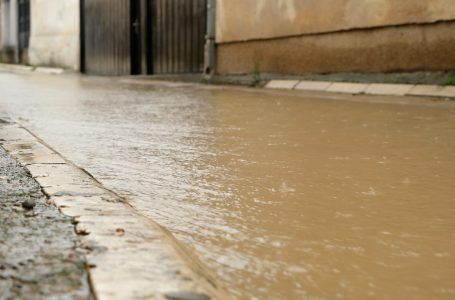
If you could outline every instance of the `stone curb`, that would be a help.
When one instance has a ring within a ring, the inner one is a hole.
[[[64,70],[61,68],[57,68],[41,67],[37,67],[34,72],[46,74],[58,75],[64,73]]]
[[[66,71],[65,70],[61,68],[41,67],[37,67],[21,65],[13,64],[8,64],[0,63],[0,71],[5,70],[3,71],[16,72],[34,72],[44,74],[48,74],[57,75],[62,74]]]
[[[30,66],[20,65],[10,64],[6,64],[0,63],[0,70],[11,71],[27,72],[31,72],[35,69],[34,68]]]
[[[148,218],[141,215],[123,199],[111,191],[105,188],[89,174],[66,160],[27,130],[15,124],[8,124],[0,128],[3,147],[10,155],[28,169],[31,174],[41,186],[49,201],[55,204],[63,214],[74,218],[75,227],[86,253],[92,288],[97,300],[112,299],[171,299],[176,295],[182,295],[180,299],[228,299],[227,294],[216,282],[215,277],[207,271],[201,263],[172,238],[170,233]]]
[[[295,87],[299,82],[300,81],[294,80],[272,80],[267,83],[265,87],[267,88],[278,89],[294,89]]]
[[[372,95],[405,96],[419,96],[445,98],[455,98],[455,86],[422,85],[402,84],[358,83],[315,81],[278,80],[270,80],[264,88],[275,89],[299,90],[310,91],[329,92],[338,93],[345,93],[355,95],[363,94]]]

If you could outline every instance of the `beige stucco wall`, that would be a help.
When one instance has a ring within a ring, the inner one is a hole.
[[[330,32],[353,29],[405,24],[428,23],[444,20],[455,20],[455,0],[217,0],[217,16],[216,39],[218,43],[274,38],[300,35],[314,33]]]
[[[79,4],[79,0],[31,0],[31,33],[29,51],[29,58],[31,65],[37,65],[56,66],[78,70],[79,68],[80,54]]]
[[[250,74],[255,71],[267,73],[286,74],[330,73],[347,72],[376,72],[434,70],[455,70],[455,21],[434,24],[420,25],[410,25],[329,33],[325,34],[307,35],[278,39],[258,40],[246,42],[219,44],[217,48],[217,73],[222,74]]]

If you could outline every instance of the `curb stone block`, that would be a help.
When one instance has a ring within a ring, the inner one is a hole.
[[[294,89],[294,87],[300,82],[296,80],[270,80],[265,87],[267,88],[274,89]]]
[[[300,90],[319,91],[324,91],[328,89],[332,83],[333,82],[321,81],[300,81],[295,88],[296,90]]]
[[[367,89],[368,85],[369,84],[353,83],[346,83],[336,82],[334,83],[328,87],[326,91],[330,92],[347,93],[354,94],[358,94],[362,93]]]
[[[64,73],[64,70],[60,68],[56,68],[42,67],[37,67],[34,72],[46,74],[57,75]]]
[[[409,93],[414,86],[415,85],[405,84],[370,84],[365,91],[366,94],[377,95],[384,95],[403,96]]]
[[[408,95],[419,96],[427,96],[442,97],[446,97],[455,98],[455,87],[451,86],[447,86],[425,85],[418,85],[409,91]]]
[[[32,72],[34,68],[30,66],[21,65],[11,64],[4,64],[0,63],[0,71],[4,70],[7,71],[16,71],[20,72],[23,71],[28,72]]]

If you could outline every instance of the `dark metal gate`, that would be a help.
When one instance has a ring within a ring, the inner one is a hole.
[[[130,1],[126,0],[82,0],[81,3],[81,69],[85,72],[90,74],[105,75],[126,75],[131,73],[131,59],[130,30],[131,26],[130,17]]]
[[[207,0],[81,0],[81,69],[85,72],[93,74],[106,75],[191,73],[202,72],[204,63],[204,49],[206,29]]]
[[[152,17],[150,21],[152,41],[152,55],[153,73],[157,74],[178,73],[195,73],[203,71],[204,61],[204,48],[206,31],[207,5],[207,0],[153,0],[150,14]]]
[[[30,0],[18,0],[18,39],[19,59],[22,63],[24,56],[23,58],[24,50],[28,49],[29,44],[30,32]]]

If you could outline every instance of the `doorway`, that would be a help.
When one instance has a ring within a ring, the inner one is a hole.
[[[153,0],[150,9],[151,20],[150,25],[152,51],[151,56],[153,74],[201,73],[203,71],[205,38],[207,25],[207,0]]]
[[[91,74],[106,75],[202,73],[204,62],[204,48],[206,31],[207,9],[207,0],[81,0],[81,70]]]

